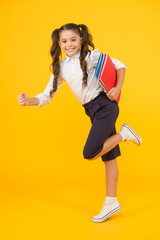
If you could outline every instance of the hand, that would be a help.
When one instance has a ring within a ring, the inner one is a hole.
[[[19,94],[17,99],[19,104],[23,106],[28,106],[29,104],[29,99],[27,95],[25,94],[27,93],[22,92],[20,95]]]
[[[110,92],[109,90],[107,94],[106,92],[107,97],[111,100],[114,101],[118,98],[120,91],[120,89],[116,87],[112,87],[114,88],[110,89]]]

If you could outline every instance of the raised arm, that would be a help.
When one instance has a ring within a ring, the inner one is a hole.
[[[51,91],[53,87],[54,75],[52,74],[48,83],[44,91],[43,92],[38,94],[32,98],[29,98],[26,93],[22,92],[20,95],[19,94],[17,99],[19,103],[19,104],[23,106],[33,106],[38,107],[42,106],[41,107],[45,105],[50,102],[52,98],[50,96],[50,89]],[[57,90],[54,93],[52,97],[54,96],[59,89],[61,85],[62,81],[62,80],[60,77],[58,80]]]

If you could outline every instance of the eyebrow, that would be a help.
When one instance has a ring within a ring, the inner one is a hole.
[[[71,37],[72,40],[72,38],[76,38],[78,37],[75,36]],[[63,40],[67,40],[64,38],[60,39]]]

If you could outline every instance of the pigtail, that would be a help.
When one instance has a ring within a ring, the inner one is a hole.
[[[81,33],[82,40],[81,49],[80,62],[81,68],[83,72],[82,87],[88,86],[87,85],[87,80],[88,76],[87,69],[87,63],[85,59],[85,58],[89,51],[89,54],[91,54],[91,50],[90,52],[89,47],[90,45],[94,50],[94,44],[92,43],[92,39],[93,39],[91,34],[89,32],[87,26],[83,24],[79,24],[78,26],[79,26]]]
[[[55,29],[52,33],[51,38],[52,38],[52,42],[53,42],[51,47],[50,49],[50,53],[53,60],[51,65],[49,66],[52,67],[52,71],[54,76],[53,87],[53,88],[50,92],[50,96],[51,98],[53,94],[57,89],[57,85],[58,79],[60,72],[60,56],[61,54],[61,58],[62,60],[62,56],[61,49],[58,42],[59,40],[59,29]]]

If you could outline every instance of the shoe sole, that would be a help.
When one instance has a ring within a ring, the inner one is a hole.
[[[142,144],[142,140],[140,136],[128,125],[127,124],[123,124],[124,128],[125,127],[135,136],[139,143],[138,146]]]
[[[123,208],[119,205],[119,206],[111,211],[103,217],[101,218],[97,218],[99,219],[92,218],[92,221],[95,222],[104,222],[105,221],[111,216]]]

